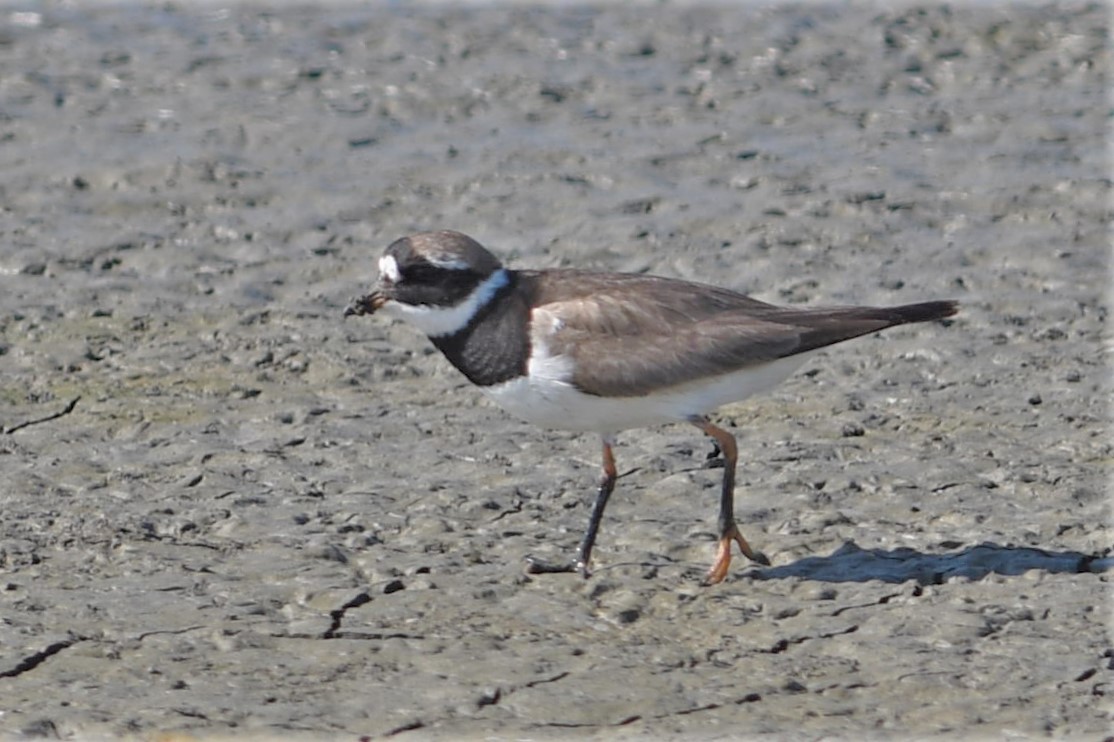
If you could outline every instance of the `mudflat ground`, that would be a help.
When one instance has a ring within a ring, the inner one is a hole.
[[[563,6],[123,5],[3,4],[0,36],[0,738],[250,738],[1099,739],[1110,733],[1112,681],[1109,378],[1109,10],[1100,3]],[[535,430],[488,405],[413,330],[380,318],[342,321],[342,308],[374,280],[377,255],[396,236],[431,227],[464,230],[517,266],[567,266],[648,272],[713,282],[780,303],[896,303],[954,297],[964,304],[954,322],[906,327],[830,349],[771,395],[720,411],[741,442],[738,512],[748,538],[773,559],[768,569],[739,561],[723,585],[698,585],[712,557],[718,477],[701,436],[686,426],[628,432],[617,450],[623,476],[603,526],[593,577],[523,574],[525,555],[556,559],[576,548],[599,464],[595,438]]]

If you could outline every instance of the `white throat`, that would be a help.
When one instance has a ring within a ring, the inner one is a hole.
[[[394,316],[404,319],[431,338],[452,335],[466,327],[478,311],[486,305],[500,289],[508,284],[510,277],[505,269],[499,268],[480,284],[463,300],[454,306],[410,305],[391,300],[384,304],[382,310]]]

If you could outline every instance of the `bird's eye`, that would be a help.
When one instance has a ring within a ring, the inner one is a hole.
[[[431,283],[435,281],[438,271],[435,267],[423,262],[416,262],[401,268],[400,281],[404,280],[413,283]]]
[[[403,275],[405,279],[412,282],[416,281],[420,282],[424,274],[421,265],[415,265],[413,266],[408,266],[404,271]]]

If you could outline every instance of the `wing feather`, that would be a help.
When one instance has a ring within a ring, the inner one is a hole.
[[[955,313],[954,302],[934,302],[890,308],[858,307],[782,308],[718,287],[650,276],[569,271],[520,272],[533,295],[535,326],[546,327],[544,340],[549,354],[573,359],[573,383],[584,392],[606,397],[647,395],[657,390],[759,365],[903,323],[940,318]]]

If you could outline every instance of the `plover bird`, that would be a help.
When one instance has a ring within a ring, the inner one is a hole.
[[[705,582],[720,583],[728,573],[734,543],[750,560],[769,565],[767,557],[751,548],[735,522],[733,501],[738,448],[732,435],[708,420],[707,415],[719,407],[769,389],[794,372],[814,350],[896,325],[947,318],[958,310],[955,301],[933,301],[893,307],[781,308],[720,287],[653,276],[573,270],[511,270],[471,237],[452,231],[433,231],[406,236],[389,245],[379,263],[378,284],[345,310],[345,316],[383,312],[405,320],[425,334],[453,365],[508,413],[543,427],[601,434],[603,470],[585,534],[573,562],[559,565],[533,564],[533,571],[578,571],[586,577],[600,522],[617,477],[613,448],[616,434],[630,428],[687,421],[717,442],[725,461],[719,508],[717,554]]]

